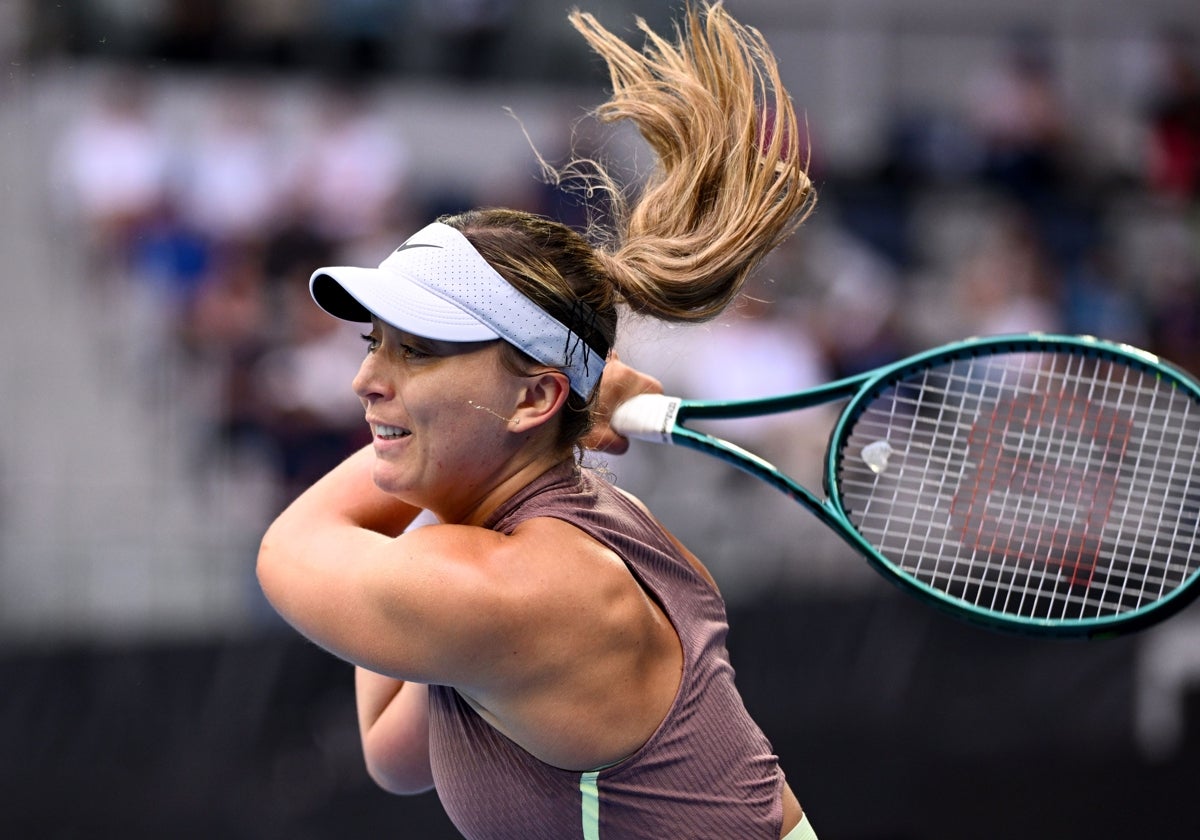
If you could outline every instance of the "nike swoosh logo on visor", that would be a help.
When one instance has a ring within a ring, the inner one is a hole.
[[[441,249],[443,246],[430,243],[414,243],[412,244],[406,244],[399,246],[396,250],[396,252],[402,251],[415,248],[428,247]]]

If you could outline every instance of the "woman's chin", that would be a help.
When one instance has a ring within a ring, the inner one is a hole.
[[[409,482],[405,481],[394,466],[384,461],[377,459],[372,472],[372,478],[377,488],[383,492],[401,499],[405,501],[409,501],[406,496],[412,489]]]

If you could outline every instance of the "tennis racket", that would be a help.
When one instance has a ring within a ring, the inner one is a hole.
[[[616,407],[611,426],[623,436],[689,447],[724,460],[780,490],[807,507],[885,575],[911,593],[967,619],[998,628],[1054,636],[1101,637],[1136,630],[1176,612],[1200,592],[1200,386],[1187,375],[1145,351],[1092,338],[1034,334],[971,339],[933,349],[876,370],[794,394],[728,402],[695,401],[660,395],[640,395]],[[833,428],[823,467],[823,499],[761,458],[729,442],[686,426],[689,421],[743,418],[801,409],[848,399]]]

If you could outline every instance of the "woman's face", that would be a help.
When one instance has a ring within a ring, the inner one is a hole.
[[[373,478],[379,488],[412,504],[433,510],[446,521],[462,521],[503,477],[504,466],[522,444],[508,420],[513,414],[520,395],[521,378],[508,371],[500,361],[501,342],[457,343],[420,338],[376,321],[367,339],[368,352],[352,385],[363,404],[372,430],[376,457]]]

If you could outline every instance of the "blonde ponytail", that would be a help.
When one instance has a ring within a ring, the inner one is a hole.
[[[614,190],[616,230],[612,242],[596,254],[620,293],[633,309],[671,321],[702,321],[716,316],[730,303],[761,259],[795,230],[808,215],[816,199],[807,171],[807,158],[793,106],[780,81],[775,58],[759,32],[736,22],[719,4],[687,9],[684,28],[676,28],[676,44],[653,33],[642,19],[637,21],[648,42],[639,52],[601,26],[591,14],[574,11],[569,20],[608,65],[612,87],[611,97],[596,113],[606,123],[627,119],[635,124],[656,155],[658,166],[636,199],[627,206]]]

